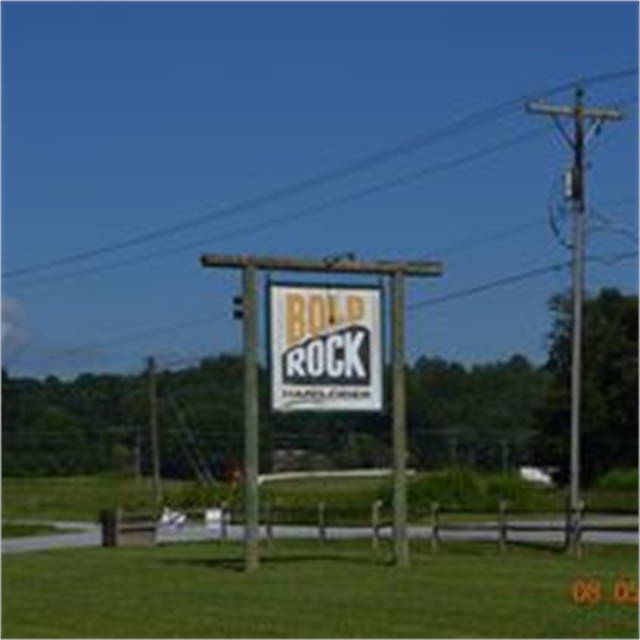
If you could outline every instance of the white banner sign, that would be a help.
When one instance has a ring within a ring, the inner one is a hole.
[[[272,408],[281,411],[311,410],[324,411],[380,411],[383,407],[382,373],[381,290],[375,287],[353,287],[317,285],[291,285],[271,284],[269,288],[270,322],[270,365]]]

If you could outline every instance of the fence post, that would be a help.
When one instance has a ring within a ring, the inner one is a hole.
[[[109,509],[110,510],[102,510],[100,514],[100,519],[102,527],[102,547],[113,547],[117,546],[117,530],[118,526],[117,519],[117,511]]]
[[[220,540],[226,540],[227,536],[227,524],[228,506],[226,502],[227,501],[223,501],[220,506],[221,513],[220,534]]]
[[[325,514],[326,508],[324,502],[320,502],[318,506],[318,519],[319,535],[321,542],[326,542],[326,521]]]
[[[506,550],[507,544],[507,531],[508,527],[507,522],[507,508],[508,502],[505,500],[500,500],[499,505],[499,552],[503,554]]]
[[[120,547],[120,533],[123,516],[123,509],[120,507],[116,507],[114,514],[114,528],[115,526],[114,535],[114,543],[116,547]]]
[[[583,553],[582,540],[582,533],[583,521],[585,506],[585,500],[580,500],[578,504],[578,509],[576,521],[575,541],[576,545],[576,556],[578,559],[582,558]]]
[[[571,510],[570,499],[567,494],[565,501],[565,552],[570,553],[571,549],[572,523],[572,514]]]
[[[372,545],[374,550],[377,551],[379,547],[380,527],[380,511],[382,504],[382,500],[376,500],[372,505],[371,517],[372,527]]]
[[[268,544],[271,544],[273,540],[272,515],[272,507],[271,502],[265,502],[265,522],[267,541]]]
[[[439,545],[439,525],[440,527],[439,518],[439,503],[436,502],[431,504],[431,548],[433,552],[438,551]]]

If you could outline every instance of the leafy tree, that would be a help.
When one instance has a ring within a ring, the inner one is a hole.
[[[638,296],[626,296],[615,289],[603,289],[597,296],[586,301],[584,311],[582,398],[581,413],[581,473],[583,481],[590,482],[597,476],[616,467],[638,467]],[[554,318],[546,367],[552,378],[545,400],[535,418],[539,434],[537,445],[537,459],[542,464],[558,466],[564,479],[568,476],[570,437],[571,313],[570,300],[564,296],[556,296],[549,302]]]
[[[423,467],[468,465],[484,468],[496,468],[511,467],[529,457],[529,442],[533,427],[532,414],[543,396],[546,380],[546,374],[534,367],[522,355],[515,355],[508,361],[475,366],[469,370],[456,363],[449,363],[442,360],[419,358],[409,378],[409,426],[414,464]]]

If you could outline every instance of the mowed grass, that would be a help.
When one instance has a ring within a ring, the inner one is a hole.
[[[64,550],[3,557],[2,634],[6,637],[110,637],[117,638],[176,637],[213,638],[258,637],[390,638],[403,637],[638,637],[638,606],[605,602],[591,606],[574,604],[570,595],[574,580],[588,578],[599,581],[605,598],[612,596],[616,578],[625,577],[638,583],[638,547],[589,546],[580,561],[552,551],[511,547],[505,556],[498,556],[494,545],[451,543],[435,555],[422,543],[412,545],[412,566],[404,570],[390,565],[390,547],[374,554],[367,542],[277,542],[262,552],[262,565],[256,573],[243,572],[243,547],[234,543],[216,543],[164,546],[147,549],[104,549]]]
[[[114,508],[118,506],[129,506],[133,508],[150,508],[153,503],[152,485],[149,479],[136,480],[123,478],[94,476],[59,478],[2,479],[2,514],[4,519],[35,518],[45,520],[97,521],[101,510]],[[162,484],[167,492],[178,491],[188,483],[171,480]]]
[[[59,530],[52,526],[37,524],[7,523],[2,522],[2,538],[28,537],[59,533]]]

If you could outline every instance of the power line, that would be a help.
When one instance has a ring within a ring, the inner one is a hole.
[[[564,270],[571,266],[571,261],[563,261],[536,268],[510,275],[436,297],[422,300],[407,305],[408,311],[414,311],[425,307],[434,306],[448,302],[461,299],[528,280]],[[627,260],[637,258],[639,251],[631,251],[611,256],[587,256],[585,261],[611,266]]]
[[[188,426],[184,412],[181,409],[176,400],[171,387],[170,379],[165,376],[164,381],[164,388],[181,430],[179,433],[179,441],[188,460],[197,475],[199,480],[209,484],[213,483],[214,480],[204,456],[193,432]]]
[[[548,132],[548,126],[543,126],[526,132],[453,159],[434,165],[330,199],[307,208],[278,216],[237,229],[222,233],[204,240],[200,239],[166,249],[154,251],[144,255],[125,260],[120,260],[96,266],[38,278],[27,279],[17,284],[23,287],[37,286],[99,273],[124,267],[128,267],[159,259],[166,259],[173,254],[218,242],[248,235],[312,216],[338,206],[404,186],[412,182],[470,163],[508,148],[527,142]]]
[[[524,223],[503,229],[499,231],[495,231],[451,245],[436,253],[440,256],[448,256],[495,242],[516,236],[528,231],[541,228],[541,219],[537,215],[536,218]]]
[[[570,263],[565,261],[525,271],[520,273],[507,276],[447,294],[415,302],[408,305],[407,310],[412,311],[429,306],[433,306],[447,302],[464,298],[498,288],[510,285],[551,273],[559,271],[568,267]]]
[[[497,289],[567,269],[571,265],[571,261],[562,261],[539,267],[485,282],[477,285],[440,296],[415,302],[407,305],[407,311],[415,311],[421,308],[437,305],[473,296],[488,291]],[[610,256],[586,256],[586,261],[607,266],[612,266],[624,261],[638,258],[638,251],[630,251]],[[185,358],[169,364],[195,364],[207,356],[195,357]]]
[[[204,215],[179,223],[163,227],[119,241],[88,250],[37,263],[4,272],[4,278],[10,278],[27,275],[49,269],[92,259],[107,254],[124,250],[171,236],[217,221],[245,213],[255,209],[293,196],[361,172],[379,165],[400,156],[412,153],[437,142],[495,121],[518,109],[521,103],[521,98],[506,101],[494,106],[480,110],[433,131],[406,139],[396,144],[316,175],[237,203],[222,207]],[[632,68],[594,75],[583,80],[583,84],[588,85],[605,83],[631,76],[637,75],[637,68]],[[549,96],[564,90],[574,84],[565,82],[552,88],[536,92],[540,96]]]
[[[417,301],[407,305],[407,312],[415,311],[425,307],[434,306],[474,296],[489,291],[512,285],[566,269],[570,266],[570,261],[563,261],[509,275],[435,297]],[[113,344],[121,344],[125,342],[133,342],[153,335],[176,331],[198,325],[211,323],[217,319],[225,318],[229,314],[221,313],[203,320],[188,321],[110,339],[89,346],[83,349],[95,349]],[[638,257],[638,251],[629,251],[609,256],[602,256],[594,255],[586,257],[586,261],[606,266],[612,266]],[[164,362],[164,367],[185,365],[191,366],[212,355],[206,355],[186,357]]]
[[[98,349],[106,346],[119,345],[129,342],[136,342],[143,339],[166,333],[171,333],[185,329],[212,323],[218,318],[223,318],[226,314],[221,314],[210,315],[189,321],[176,323],[170,325],[166,325],[145,331],[127,334],[107,340],[102,341],[95,344],[94,348]]]
[[[589,262],[601,264],[607,266],[615,265],[628,260],[638,258],[638,251],[630,251],[610,256],[604,256],[592,255],[586,257],[586,261]]]
[[[12,278],[46,270],[56,267],[87,260],[140,245],[202,226],[211,222],[223,220],[293,196],[342,178],[358,173],[404,154],[410,153],[448,137],[493,121],[504,116],[504,107],[509,106],[507,113],[515,109],[514,101],[510,101],[453,122],[438,130],[409,139],[355,161],[285,187],[280,187],[261,195],[226,206],[209,213],[178,224],[164,227],[117,242],[93,249],[72,254],[55,259],[4,272],[4,278]]]
[[[122,346],[128,343],[142,341],[162,334],[178,332],[185,329],[209,324],[213,325],[217,319],[221,319],[229,315],[225,313],[220,313],[191,320],[166,325],[143,331],[125,334],[97,342],[88,346],[65,350],[63,353],[37,354],[37,347],[26,347],[24,352],[47,362],[86,357],[88,353],[92,358],[102,349]]]

